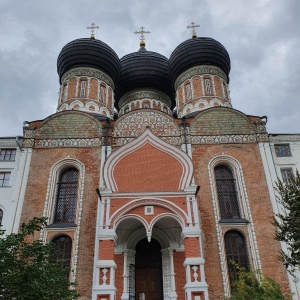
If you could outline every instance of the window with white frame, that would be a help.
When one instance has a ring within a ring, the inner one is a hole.
[[[292,168],[281,168],[280,171],[281,171],[282,181],[285,183],[289,183],[290,180],[293,175],[293,171]]]
[[[228,98],[227,86],[225,82],[223,82],[223,84],[224,96],[227,100]]]
[[[231,283],[232,283],[232,280],[237,279],[238,270],[236,265],[245,269],[249,269],[249,258],[246,240],[245,236],[240,232],[236,230],[230,230],[225,233],[224,238],[225,247],[227,264],[228,271]]]
[[[220,219],[241,219],[241,215],[239,202],[237,190],[236,186],[236,182],[233,171],[227,164],[221,164],[214,167],[216,186],[218,199],[220,211]]]
[[[65,84],[63,88],[63,101],[66,101],[68,96],[68,84]]]
[[[290,157],[292,156],[290,146],[289,144],[275,144],[274,146],[275,152],[277,157]]]
[[[14,161],[15,159],[16,153],[16,149],[1,149],[0,154],[0,161]]]
[[[0,187],[4,187],[9,186],[10,176],[11,176],[11,172],[0,172]]]
[[[81,81],[80,88],[80,97],[85,97],[86,91],[86,81],[84,80],[85,81]]]
[[[211,95],[212,94],[211,89],[211,80],[209,79],[204,79],[205,90],[205,94],[207,95]]]
[[[218,245],[221,262],[221,268],[224,275],[223,282],[225,295],[230,295],[230,288],[232,281],[236,276],[238,271],[231,261],[247,269],[253,264],[253,269],[259,269],[260,263],[259,254],[257,246],[254,242],[255,234],[254,228],[250,221],[252,218],[243,176],[242,167],[238,161],[232,157],[223,155],[214,158],[211,160],[209,169],[212,187],[212,197],[214,208],[220,213],[215,215],[215,221],[219,222],[216,228],[217,234],[220,238]],[[250,245],[255,245],[252,247],[248,247],[248,240]]]
[[[72,249],[72,240],[69,236],[65,235],[59,235],[52,240],[51,243],[53,246],[56,254],[57,260],[61,262],[66,268],[70,268],[71,259]],[[66,275],[69,275],[69,271],[68,274]]]
[[[105,93],[106,89],[105,86],[101,84],[100,87],[100,94],[99,98],[100,102],[103,102],[104,104],[105,100]]]
[[[189,83],[188,82],[185,86],[186,98],[188,101],[192,99],[191,88],[191,84]]]
[[[63,170],[59,175],[57,185],[55,206],[54,213],[53,222],[54,224],[61,223],[74,223],[76,216],[76,208],[78,189],[78,175],[79,173],[77,169],[73,167],[71,167]]]

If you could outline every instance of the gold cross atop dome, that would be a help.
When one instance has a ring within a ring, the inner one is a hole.
[[[142,25],[140,28],[140,31],[136,31],[133,33],[138,34],[140,34],[140,41],[141,39],[140,45],[141,47],[145,47],[145,37],[144,35],[145,33],[148,34],[152,33],[149,31],[144,31],[145,28]]]
[[[91,26],[88,26],[87,29],[91,29],[90,39],[91,37],[91,39],[95,39],[95,29],[99,29],[100,27],[95,25],[94,23],[91,23]]]
[[[190,26],[187,26],[188,29],[192,28],[192,38],[196,38],[197,37],[195,28],[200,27],[200,25],[196,25],[193,21]]]

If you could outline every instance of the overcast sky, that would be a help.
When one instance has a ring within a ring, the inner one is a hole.
[[[222,43],[226,48],[231,58],[230,87],[233,107],[249,115],[268,116],[267,129],[269,133],[300,133],[300,0],[294,0],[153,0],[59,0],[44,1],[38,0],[0,0],[0,137],[22,135],[23,122],[43,119],[56,111],[59,87],[56,65],[57,56],[64,45],[72,40],[89,36],[89,31],[85,28],[93,22],[100,27],[95,36],[112,47],[120,57],[139,49],[139,37],[133,33],[143,26],[152,33],[146,37],[147,50],[155,51],[168,57],[176,46],[191,36],[190,31],[186,28],[192,21],[202,26],[196,30],[198,36],[211,37]]]

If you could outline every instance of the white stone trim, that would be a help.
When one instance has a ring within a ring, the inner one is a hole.
[[[203,77],[202,75],[205,75],[218,76],[224,79],[225,80],[227,80],[227,77],[225,73],[219,68],[215,66],[207,65],[203,65],[199,66],[193,67],[185,71],[178,76],[174,84],[175,90],[177,90],[180,85],[189,78],[191,78],[194,76],[199,75]]]
[[[214,172],[214,167],[219,164],[222,163],[226,164],[232,168],[236,178],[238,195],[239,195],[239,204],[240,202],[242,216],[249,221],[248,226],[247,224],[248,230],[248,240],[250,244],[248,250],[251,256],[250,258],[252,262],[254,270],[262,270],[261,264],[253,221],[248,196],[246,191],[246,187],[243,175],[242,167],[238,160],[233,157],[223,154],[212,158],[208,164],[208,169],[212,199],[215,221],[220,260],[224,292],[225,297],[230,296],[229,277],[227,267],[223,234],[222,226],[219,224],[220,216],[219,208],[216,190]],[[242,235],[245,235],[244,231]]]
[[[149,143],[160,150],[172,156],[181,164],[182,168],[182,174],[180,182],[177,190],[183,190],[190,184],[193,172],[193,165],[191,160],[187,154],[176,148],[166,143],[154,135],[152,134],[150,130],[146,130],[143,134],[134,141],[127,144],[120,148],[110,155],[106,162],[104,166],[104,178],[107,186],[111,191],[116,192],[118,191],[118,188],[114,178],[113,172],[115,167],[120,160],[124,157],[135,151],[140,148],[147,143]]]
[[[87,77],[94,78],[102,81],[109,85],[114,89],[115,87],[112,78],[102,71],[98,69],[90,67],[76,67],[69,70],[64,73],[61,79],[62,84],[67,80],[74,77],[77,77],[78,79],[82,77]],[[77,86],[76,89],[76,96],[78,92]]]
[[[84,104],[79,100],[74,100],[76,101],[72,101],[69,105],[69,109],[73,109],[75,105],[79,105],[80,109],[84,108]]]
[[[73,228],[74,232],[73,251],[74,254],[72,258],[72,268],[71,277],[72,281],[76,281],[76,273],[77,269],[79,241],[81,224],[82,210],[83,194],[84,190],[85,168],[84,164],[75,158],[67,157],[58,161],[51,167],[49,177],[45,202],[43,214],[48,220],[52,220],[53,216],[53,211],[55,203],[56,183],[60,172],[63,168],[71,166],[78,168],[79,174],[78,196],[77,205],[77,211],[76,213],[77,217],[76,222],[77,226]],[[46,243],[48,229],[47,227],[42,230],[40,234],[40,238]],[[60,231],[61,227],[57,230]],[[50,231],[54,231],[51,228]],[[49,222],[51,225],[51,221]]]
[[[108,225],[116,229],[118,225],[130,210],[132,210],[135,208],[147,205],[147,206],[151,205],[155,207],[156,206],[160,206],[166,208],[174,213],[170,215],[177,220],[183,229],[185,223],[188,223],[188,216],[185,211],[176,205],[172,202],[161,198],[154,198],[144,197],[146,198],[135,199],[127,203],[123,206],[117,210],[110,216]],[[162,215],[158,215],[153,219],[151,223],[152,225],[149,229],[154,226],[154,223],[160,219]],[[112,220],[115,220],[113,224],[112,225]],[[144,223],[147,224],[147,221]]]
[[[94,106],[95,110],[94,111],[95,113],[99,111],[99,107],[98,104],[95,103],[97,102],[91,101],[87,103],[86,102],[85,107],[90,111],[93,111],[91,110],[90,110],[90,106]]]

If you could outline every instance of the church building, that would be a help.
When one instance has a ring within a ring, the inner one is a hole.
[[[26,222],[34,217],[46,216],[49,222],[40,235],[44,242],[52,242],[70,267],[70,280],[75,281],[82,300],[221,300],[230,295],[230,285],[237,271],[232,261],[243,267],[261,271],[279,282],[285,291],[290,290],[286,270],[278,260],[280,243],[274,240],[273,211],[259,146],[268,141],[265,117],[248,115],[232,107],[229,90],[230,57],[224,46],[213,38],[196,36],[195,26],[192,22],[192,37],[184,41],[175,48],[169,58],[146,49],[143,26],[138,33],[142,35],[139,49],[120,58],[110,46],[94,37],[77,39],[66,44],[58,55],[57,68],[60,85],[57,112],[44,119],[28,122],[24,128],[23,148],[31,151],[31,158],[21,222]]]

